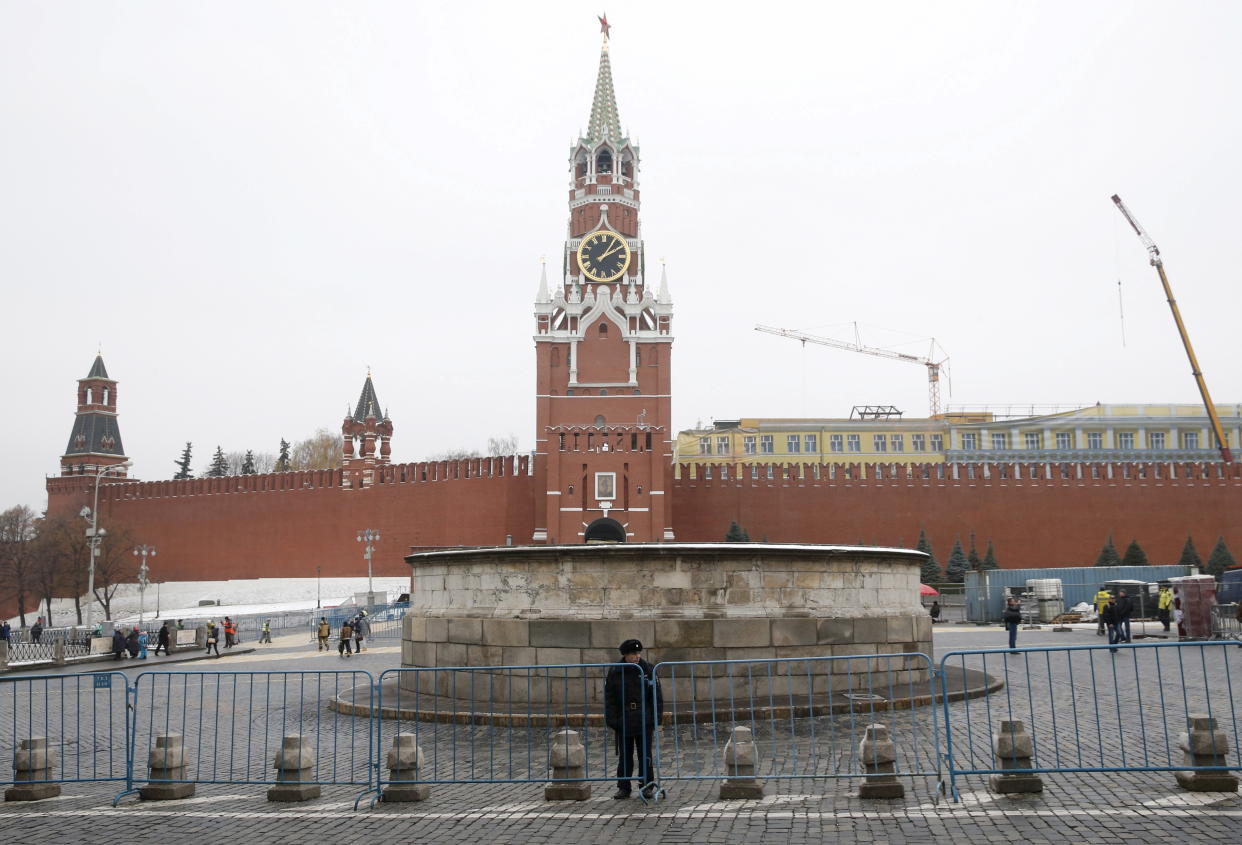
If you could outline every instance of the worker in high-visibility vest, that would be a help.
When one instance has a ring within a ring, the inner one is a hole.
[[[1157,605],[1157,614],[1165,632],[1170,631],[1170,623],[1173,601],[1171,590],[1168,586],[1161,586],[1159,590]]]
[[[1101,587],[1093,599],[1093,603],[1096,609],[1098,622],[1097,629],[1097,635],[1103,636],[1105,632],[1105,625],[1102,614],[1104,608],[1113,597],[1105,588]]]

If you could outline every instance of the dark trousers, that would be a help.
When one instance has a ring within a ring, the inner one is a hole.
[[[1124,641],[1124,635],[1121,627],[1121,623],[1112,623],[1108,627],[1109,646],[1114,645]]]
[[[217,656],[220,654],[218,645],[218,641],[212,641],[209,639],[206,649],[205,653],[210,654],[214,650]]]
[[[1131,636],[1131,622],[1129,617],[1127,617],[1118,623],[1118,627],[1124,635],[1124,642],[1128,643],[1132,641]]]
[[[168,647],[166,643],[157,642],[156,646],[153,653],[155,655],[159,655],[162,648],[167,656],[168,651]]]
[[[338,647],[338,654],[342,656],[352,654],[351,643],[350,639],[340,639]]]
[[[618,788],[627,792],[631,790],[631,781],[635,769],[634,756],[638,757],[641,774],[641,784],[645,785],[654,782],[654,775],[651,756],[653,737],[653,731],[649,730],[647,732],[637,731],[631,732],[615,731],[615,744],[617,759]]]
[[[1163,627],[1166,632],[1170,630],[1170,612],[1167,608],[1158,610],[1158,618]]]
[[[1011,649],[1015,649],[1018,631],[1018,623],[1007,623],[1009,645],[1007,646]]]

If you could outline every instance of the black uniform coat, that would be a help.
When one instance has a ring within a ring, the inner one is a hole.
[[[647,682],[654,677],[654,668],[649,662],[640,659],[637,663],[629,663],[623,660],[611,666],[606,677],[604,689],[606,724],[615,731],[622,732],[627,736],[636,735],[643,731],[651,732],[659,723],[664,711],[663,694],[657,679],[655,686],[655,709],[653,713],[650,689]]]

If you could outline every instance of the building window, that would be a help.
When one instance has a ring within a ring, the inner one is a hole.
[[[847,435],[848,452],[861,452],[861,444],[860,435],[854,434]]]
[[[774,453],[774,439],[772,435],[762,435],[760,438],[760,442],[761,452],[764,454],[770,454]]]
[[[598,329],[598,334],[602,337],[606,337],[608,334],[608,325],[604,322],[600,322]]]
[[[832,452],[844,452],[844,439],[842,435],[838,434],[832,434],[830,437],[830,448]]]
[[[904,435],[898,434],[890,435],[890,441],[891,451],[896,452],[904,452]]]
[[[943,451],[943,435],[937,434],[932,434],[930,437],[930,446],[932,451],[937,452]]]
[[[873,435],[873,450],[878,453],[887,451],[887,440],[885,435]]]
[[[756,454],[757,448],[756,437],[752,435],[748,435],[743,438],[744,453],[750,455]]]
[[[1166,448],[1166,435],[1162,432],[1152,432],[1148,434],[1148,448],[1156,450],[1162,450]]]
[[[794,434],[792,435],[787,435],[787,453],[799,453],[801,441],[800,435]]]
[[[813,434],[806,434],[804,437],[804,451],[813,454],[818,452],[818,448],[817,435]]]
[[[1068,432],[1057,432],[1055,436],[1056,440],[1056,448],[1060,450],[1069,450],[1073,449],[1072,437],[1072,433]]]
[[[712,455],[712,446],[710,437],[702,437],[699,442],[699,455]]]
[[[962,433],[961,438],[961,448],[964,450],[976,450],[978,447],[977,434],[972,432],[973,433]]]
[[[717,455],[726,455],[730,454],[730,445],[728,435],[716,437]]]
[[[1026,450],[1038,450],[1042,449],[1042,437],[1041,433],[1035,432],[1028,432],[1024,434],[1024,442]]]
[[[595,475],[595,498],[598,500],[612,500],[616,498],[616,473],[612,472],[597,472]]]
[[[1133,449],[1135,440],[1133,432],[1121,432],[1117,434],[1117,449]]]
[[[1089,449],[1098,450],[1103,448],[1102,441],[1102,433],[1098,432],[1088,432],[1087,437],[1087,448]]]
[[[1199,449],[1199,437],[1197,432],[1184,432],[1182,435],[1182,448],[1188,450]]]
[[[926,449],[925,436],[921,434],[914,434],[911,438],[911,445],[912,451],[919,452],[924,452]]]
[[[994,450],[1006,450],[1008,447],[1008,438],[1006,433],[992,433],[991,438],[991,448]]]

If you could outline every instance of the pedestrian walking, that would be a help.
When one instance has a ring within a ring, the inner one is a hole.
[[[1160,586],[1157,601],[1157,616],[1165,632],[1170,632],[1170,627],[1172,604],[1172,595],[1169,586]]]
[[[235,644],[236,638],[236,626],[229,616],[225,616],[223,625],[225,640],[225,645],[226,649],[232,648]]]
[[[362,610],[358,615],[353,622],[355,645],[355,651],[359,654],[364,648],[364,642],[370,633],[370,626],[367,616],[367,610]]]
[[[1118,591],[1118,597],[1116,601],[1117,617],[1117,622],[1119,629],[1124,635],[1124,642],[1131,643],[1131,617],[1134,609],[1133,600],[1127,595],[1126,590],[1123,588]]]
[[[139,650],[137,658],[145,660],[148,656],[148,646],[149,642],[148,633],[145,631],[138,631],[137,640]]]
[[[35,623],[31,628],[30,632],[31,636],[31,641],[34,643],[39,643],[44,629],[43,621],[43,617],[38,617]]]
[[[0,622],[0,640],[7,642],[9,642],[11,637],[11,627],[7,620]]]
[[[620,800],[631,796],[636,756],[640,775],[640,787],[642,798],[651,800],[656,789],[652,759],[652,747],[655,729],[662,718],[664,707],[662,693],[651,664],[642,659],[643,644],[637,639],[627,639],[619,645],[621,660],[610,668],[605,680],[604,692],[606,725],[614,731],[617,762],[617,789],[612,798]],[[654,708],[648,686],[650,679],[655,681]]]
[[[339,633],[338,657],[348,657],[352,656],[351,647],[351,640],[353,633],[352,626],[349,621],[343,622]]]
[[[1097,615],[1097,635],[1101,636],[1105,635],[1105,622],[1102,616],[1103,609],[1108,602],[1112,599],[1112,595],[1102,586],[1094,596],[1093,601]]]
[[[138,629],[135,625],[131,630],[125,641],[126,648],[131,657],[137,658],[140,652],[139,633]]]
[[[214,651],[218,658],[220,655],[218,641],[219,640],[220,632],[214,621],[210,620],[207,623],[206,654],[210,654]]]
[[[1111,652],[1116,653],[1118,649],[1110,646],[1115,646],[1121,639],[1121,634],[1120,629],[1117,623],[1117,610],[1115,601],[1111,597],[1105,605],[1100,615],[1101,620],[1107,626],[1109,643]]]
[[[169,655],[170,635],[169,622],[165,621],[162,625],[157,633],[157,642],[154,653],[157,657],[163,649],[165,657]]]
[[[1021,609],[1016,598],[1012,597],[1008,599],[1006,607],[1002,615],[1002,620],[1008,632],[1008,646],[1010,650],[1016,649],[1017,633],[1022,620],[1021,613]]]
[[[126,637],[120,629],[114,629],[112,640],[112,651],[114,655],[114,660],[121,660],[125,654],[126,648]]]
[[[317,632],[319,651],[329,651],[330,626],[325,617],[321,617],[318,627]]]
[[[265,620],[262,626],[261,635],[259,642],[261,644],[265,643],[270,644],[272,643],[271,634],[270,620]]]
[[[929,614],[933,623],[933,624],[940,621],[941,612],[941,607],[938,602],[938,600],[934,600],[929,610]]]

